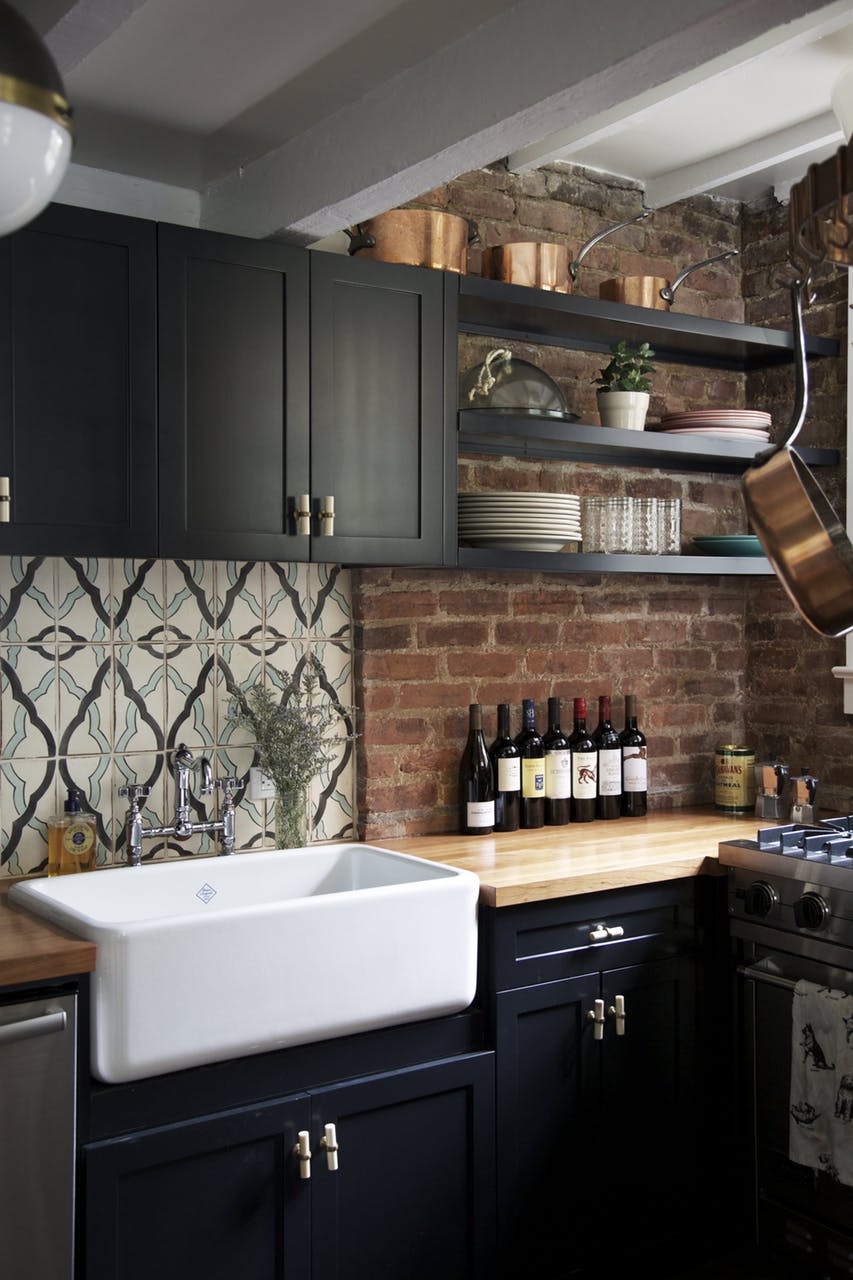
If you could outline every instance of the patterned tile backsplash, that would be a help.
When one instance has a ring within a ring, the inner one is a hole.
[[[152,788],[143,810],[146,826],[171,823],[175,802],[167,756],[180,742],[210,759],[214,776],[246,776],[256,757],[247,731],[233,726],[227,708],[232,691],[261,682],[272,689],[281,686],[282,673],[299,674],[312,654],[323,669],[316,695],[352,706],[352,635],[349,573],[336,566],[265,563],[0,557],[0,876],[46,873],[48,819],[62,808],[68,787],[79,788],[98,821],[98,865],[124,862],[126,800],[118,797],[119,786],[140,782]],[[351,838],[354,832],[354,754],[349,725],[342,719],[334,763],[312,785],[308,839]],[[242,788],[238,791],[237,844],[240,849],[274,847],[274,801],[250,801]],[[207,835],[184,842],[151,839],[143,845],[143,860],[216,851]],[[214,817],[217,801],[214,797],[194,800],[195,821]]]

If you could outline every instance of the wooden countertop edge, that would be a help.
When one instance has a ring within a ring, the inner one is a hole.
[[[598,892],[703,875],[725,875],[715,857],[701,855],[697,857],[685,857],[672,861],[661,860],[642,866],[617,867],[567,876],[554,876],[543,880],[518,883],[504,887],[481,882],[479,900],[482,904],[497,908]]]
[[[95,970],[97,949],[94,943],[82,939],[25,911],[19,909],[8,900],[10,884],[0,884],[0,986],[16,986],[32,982],[47,981],[91,972]]]

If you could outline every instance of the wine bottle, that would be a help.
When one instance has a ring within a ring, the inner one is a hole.
[[[597,786],[597,767],[598,757],[596,745],[586,728],[586,702],[584,698],[575,698],[573,706],[574,728],[569,740],[571,756],[571,784],[570,821],[575,822],[592,821],[595,817]]]
[[[609,695],[601,695],[598,700],[599,708],[599,721],[592,736],[598,752],[598,780],[596,806],[596,817],[607,820],[619,818],[621,814],[622,776],[622,750],[618,732],[614,729],[611,719],[611,700]]]
[[[647,811],[647,745],[646,738],[637,726],[637,701],[635,695],[627,695],[625,699],[625,727],[620,736],[622,751],[623,780],[622,811],[623,816],[644,816]]]
[[[559,697],[548,697],[548,729],[543,738],[545,754],[545,825],[566,825],[570,820],[571,772],[571,757],[568,740],[560,728],[561,703]]]
[[[515,831],[519,829],[521,798],[521,752],[509,732],[509,704],[503,703],[497,706],[497,736],[490,749],[495,797],[495,831]]]
[[[521,784],[520,826],[525,830],[544,826],[545,789],[544,752],[543,740],[536,730],[535,715],[535,703],[533,699],[523,699],[522,704],[522,729],[515,739],[521,758]]]
[[[494,831],[495,815],[494,792],[491,763],[483,734],[481,705],[476,703],[469,706],[469,731],[460,766],[460,788],[461,830],[463,834],[490,834]]]

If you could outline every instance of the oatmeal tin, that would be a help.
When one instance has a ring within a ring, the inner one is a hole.
[[[746,814],[753,811],[755,802],[755,781],[754,774],[755,758],[754,749],[745,745],[724,744],[715,748],[714,771],[714,786],[715,808],[720,811],[735,814]]]

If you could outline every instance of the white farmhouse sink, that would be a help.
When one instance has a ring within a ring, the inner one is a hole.
[[[369,845],[344,843],[284,851],[269,851],[20,882],[9,890],[14,902],[97,944],[97,967],[93,976],[91,1070],[104,1083],[128,1081],[209,1062],[455,1012],[468,1006],[475,994],[478,879],[472,873]]]

